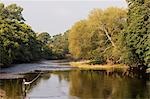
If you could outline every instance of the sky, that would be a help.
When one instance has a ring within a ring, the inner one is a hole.
[[[7,5],[12,4],[10,3],[15,3],[20,6],[24,9],[23,13],[22,13],[28,25],[32,26],[32,29],[36,32],[47,32],[51,35],[54,35],[65,32],[66,30],[70,29],[73,24],[78,21],[87,17],[89,12],[93,9],[96,8],[100,8],[104,9],[109,7],[112,6],[116,6],[122,8],[127,8],[127,4],[126,4],[125,0],[0,0],[0,2],[2,2]]]

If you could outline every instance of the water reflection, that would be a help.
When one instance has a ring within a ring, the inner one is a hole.
[[[22,91],[22,80],[20,79],[16,79],[18,80],[0,80],[0,88],[1,92],[0,90],[1,98],[0,99],[22,99],[22,94],[23,96]]]
[[[71,71],[61,72],[49,73],[45,73],[40,76],[37,80],[30,85],[29,84],[29,88],[27,91],[27,97],[31,99],[82,99],[129,99],[127,98],[134,99],[149,99],[150,97],[150,81],[142,80],[134,78],[123,77],[116,75],[111,76],[107,76],[103,73],[96,71],[86,71],[75,70]],[[18,79],[14,80],[0,80],[0,94],[4,95],[2,99],[23,99],[23,95],[25,95],[25,92],[23,91],[22,84],[22,79]],[[25,77],[26,81],[30,81],[31,80],[39,74],[27,74]]]
[[[8,79],[0,80],[0,99],[23,99],[25,98],[27,93],[29,93],[32,88],[36,87],[36,86],[39,82],[41,78],[40,76],[39,79],[36,80],[36,81],[29,85],[24,85],[23,83],[23,79]],[[33,73],[29,74],[26,74],[24,78],[26,81],[29,81],[35,78],[38,74],[39,73]],[[44,78],[47,76],[42,77]],[[50,77],[49,75],[48,77]]]
[[[150,94],[149,92],[150,86],[146,86],[146,81],[136,79],[124,78],[119,77],[121,76],[115,77],[111,76],[107,76],[103,74],[99,74],[99,72],[83,71],[74,71],[76,72],[71,72],[70,77],[70,95],[80,97],[80,99],[95,99],[93,98],[100,99],[98,98],[107,99],[142,99],[146,99],[150,98]]]

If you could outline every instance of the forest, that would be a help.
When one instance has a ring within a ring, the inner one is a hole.
[[[34,32],[31,26],[27,24],[22,14],[23,8],[15,4],[13,4],[6,6],[2,3],[0,3],[0,65],[5,66],[16,63],[30,62],[42,59],[61,59],[66,58],[69,54],[69,58],[80,60],[91,60],[91,64],[105,64],[109,63],[116,64],[125,64],[131,67],[139,67],[141,70],[150,67],[150,0],[127,0],[128,7],[127,9],[114,7],[110,7],[106,9],[100,9],[96,8],[92,10],[86,18],[81,20],[77,22],[69,29],[65,33],[52,36],[46,32],[38,33]]]
[[[52,37],[46,32],[39,33],[35,33],[32,29],[32,27],[25,23],[25,20],[22,14],[23,8],[20,7],[15,4],[13,4],[6,6],[2,3],[0,3],[0,64],[1,66],[5,66],[14,63],[19,63],[35,61],[41,59],[60,59],[66,57],[64,56],[67,52],[67,44],[68,46],[67,37],[67,32],[62,35],[62,34],[55,35]],[[59,43],[61,42],[62,44]]]

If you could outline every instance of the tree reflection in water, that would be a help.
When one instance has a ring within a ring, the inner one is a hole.
[[[45,73],[40,76],[37,80],[30,85],[29,84],[29,88],[27,91],[27,95],[28,95],[32,96],[33,89],[34,91],[34,95],[40,96],[39,94],[39,90],[46,93],[44,95],[56,97],[58,97],[53,94],[59,95],[58,94],[63,96],[65,94],[59,93],[62,91],[56,91],[61,89],[64,91],[62,92],[67,92],[64,99],[129,99],[127,98],[134,99],[149,99],[150,97],[150,84],[149,86],[150,81],[148,81],[141,79],[132,78],[119,76],[120,75],[115,75],[109,76],[102,72],[96,71],[90,71],[72,70],[74,71],[61,72],[49,73]],[[4,95],[3,96],[4,99],[22,99],[25,94],[25,93],[22,88],[22,79],[15,79],[13,80],[1,80],[0,85],[0,95]],[[27,82],[28,81],[29,81],[36,77],[39,74],[33,73],[31,74],[26,74],[25,78]],[[58,88],[58,86],[62,87],[64,88]],[[58,84],[56,85],[52,85],[50,84]],[[34,90],[37,88],[38,86],[38,90]],[[43,85],[48,87],[43,87]],[[55,88],[57,89],[55,91],[54,87]],[[54,92],[49,92],[52,91]],[[43,95],[42,93],[41,96]]]
[[[6,95],[0,97],[3,99],[22,99],[22,94],[23,96],[22,91],[22,80],[20,79],[15,80],[17,79],[12,79],[10,80],[0,80],[0,84],[1,82],[0,86],[0,90],[2,90],[5,94]]]
[[[37,80],[29,85],[23,85],[23,79],[10,79],[0,80],[0,90],[1,90],[0,92],[3,93],[1,92],[6,93],[2,96],[0,97],[3,99],[23,99],[25,98],[27,93],[30,93],[30,90],[35,87],[36,87],[36,86],[39,82],[41,78],[40,76]],[[26,74],[24,78],[26,81],[30,81],[35,78],[38,74],[39,73],[28,73],[30,74]],[[50,73],[48,76],[45,74],[43,74],[42,78],[45,79],[49,79],[50,77]]]
[[[142,80],[137,79],[129,78],[124,77],[123,79],[122,77],[115,75],[117,76],[106,76],[105,74],[94,71],[95,72],[89,71],[75,71],[70,73],[70,95],[72,96],[76,96],[81,98],[79,99],[92,99],[96,98],[109,99],[126,99],[130,98],[135,99],[139,98],[140,99],[146,98],[146,99],[150,98],[150,96],[148,88],[146,86],[146,82]]]

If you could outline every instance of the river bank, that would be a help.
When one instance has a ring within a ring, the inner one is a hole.
[[[120,74],[124,76],[124,75],[128,75],[132,76],[134,75],[133,71],[127,71],[130,69],[129,66],[127,66],[123,64],[113,64],[97,65],[93,65],[89,64],[89,61],[85,61],[71,62],[67,60],[44,60],[40,61],[36,62],[38,63],[34,62],[36,63],[30,63],[16,64],[12,66],[5,68],[1,68],[0,73],[0,79],[21,78],[22,78],[24,74],[28,73],[43,72],[60,71],[64,71],[68,70],[67,71],[72,69],[81,70],[90,70],[101,71],[107,74],[116,74],[116,73]],[[147,73],[149,76],[150,72],[150,69],[147,69]]]
[[[84,61],[70,62],[69,64],[74,67],[76,67],[82,70],[91,70],[104,71],[107,73],[105,74],[120,73],[122,74],[120,75],[126,75],[134,77],[132,76],[134,75],[138,75],[138,76],[142,74],[143,76],[143,74],[138,72],[141,72],[136,69],[138,68],[131,68],[128,66],[124,64],[106,64],[100,65],[102,64],[95,64],[97,65],[90,64],[90,61],[88,60],[86,60]],[[149,76],[150,74],[150,69],[149,67],[146,71],[146,75]]]
[[[77,67],[81,69],[90,70],[104,70],[109,71],[114,70],[112,71],[119,70],[126,70],[130,67],[124,64],[104,64],[102,65],[98,64],[96,65],[90,64],[89,65],[90,61],[79,61],[77,62],[70,62],[70,65],[74,67]]]
[[[73,69],[70,65],[69,67],[68,60],[43,60],[41,61],[36,62],[32,63],[29,63],[15,64],[12,66],[7,67],[3,68],[0,69],[0,79],[14,79],[23,78],[24,74],[29,73],[43,72],[58,71],[67,71]]]

